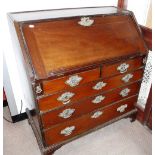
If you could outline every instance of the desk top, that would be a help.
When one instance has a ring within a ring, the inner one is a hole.
[[[58,13],[56,17],[54,17],[54,13],[50,16],[51,18],[29,20],[21,21],[17,21],[19,17],[15,19],[20,25],[20,29],[19,33],[21,33],[24,44],[33,68],[37,79],[45,79],[57,73],[65,72],[65,71],[95,64],[107,62],[113,59],[117,59],[120,57],[124,57],[131,56],[137,54],[145,54],[147,50],[138,26],[136,22],[132,13],[128,11],[121,11],[114,7],[103,7],[103,9],[99,8],[95,15],[95,10],[86,8],[79,15],[77,10],[72,9],[73,13],[68,16],[66,15],[65,10],[57,10]],[[65,14],[64,16],[60,16],[60,12]],[[77,15],[74,13],[77,12]]]

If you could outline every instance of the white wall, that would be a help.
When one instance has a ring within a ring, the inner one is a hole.
[[[146,21],[149,8],[149,3],[150,5],[151,0],[134,0],[134,3],[133,0],[128,0],[128,8],[126,9],[133,11],[139,24],[144,25],[146,25]]]

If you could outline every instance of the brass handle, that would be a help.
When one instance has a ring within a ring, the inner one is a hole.
[[[75,131],[75,126],[72,126],[68,127],[64,128],[66,129],[61,130],[60,134],[64,135],[65,136],[69,136],[73,131],[74,129]]]
[[[36,94],[40,94],[42,91],[41,85],[40,84],[36,86],[35,90]]]
[[[60,96],[57,98],[57,100],[62,102],[63,104],[67,104],[71,101],[70,100],[75,94],[71,92],[66,92],[64,93]]]
[[[105,99],[105,96],[100,95],[96,97],[94,98],[96,99],[92,100],[92,103],[97,104],[101,102]]]
[[[122,79],[122,81],[126,83],[129,82],[130,79],[133,78],[133,74],[129,74],[125,75]]]
[[[58,117],[66,118],[64,119],[71,117],[75,110],[76,109],[72,109],[68,108],[70,109],[66,109],[58,115],[60,116]]]
[[[79,25],[87,27],[91,26],[94,22],[94,20],[89,18],[90,17],[82,17],[80,21],[78,23]]]
[[[117,108],[117,111],[121,113],[124,112],[128,105],[126,103],[125,105],[121,105],[121,106]]]
[[[94,113],[91,117],[92,118],[96,118],[100,117],[103,113],[102,111],[98,111]]]
[[[79,85],[79,84],[82,79],[83,78],[77,75],[72,75],[74,76],[69,77],[69,79],[64,83],[72,87],[74,87],[78,85]]]
[[[94,90],[99,90],[106,86],[108,84],[103,82],[99,82],[94,86],[93,87]]]
[[[123,97],[129,96],[128,95],[130,91],[130,89],[128,88],[123,89],[120,93],[120,95]]]
[[[128,67],[129,69],[129,64],[125,63],[122,63],[121,65],[117,67],[117,69],[120,73],[124,73],[127,72]]]
[[[143,60],[143,64],[146,64],[147,60],[147,57],[144,57]]]

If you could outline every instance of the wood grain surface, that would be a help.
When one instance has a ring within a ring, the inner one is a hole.
[[[37,78],[46,78],[51,76],[53,71],[64,71],[62,70],[83,66],[121,56],[125,56],[137,53],[145,53],[146,49],[143,41],[131,16],[118,15],[109,16],[91,17],[94,21],[93,25],[89,27],[82,26],[77,23],[81,20],[80,17],[64,19],[60,19],[46,22],[23,24],[23,32],[33,65]]]
[[[47,111],[47,110],[62,106],[64,105],[63,102],[58,101],[57,99],[63,94],[67,92],[70,92],[76,94],[71,98],[69,103],[75,102],[80,100],[102,92],[108,91],[108,90],[117,88],[118,87],[128,84],[131,82],[133,82],[142,78],[143,74],[143,69],[133,72],[130,72],[133,74],[133,78],[129,80],[130,81],[126,83],[122,81],[122,79],[126,74],[119,75],[109,78],[108,78],[101,80],[90,82],[89,83],[72,89],[68,89],[64,91],[56,93],[55,93],[51,95],[45,96],[47,97],[38,98],[38,102],[39,110],[42,111]],[[101,89],[97,90],[95,90],[92,88],[99,82],[103,82],[107,84]]]
[[[63,122],[67,121],[72,119],[84,115],[82,114],[86,114],[94,110],[99,108],[104,107],[111,104],[112,103],[118,101],[136,94],[138,94],[140,87],[140,82],[132,84],[131,85],[119,88],[115,90],[111,91],[107,93],[99,94],[98,96],[101,95],[106,98],[99,103],[95,104],[92,102],[97,96],[89,98],[79,102],[69,105],[64,106],[66,107],[62,107],[56,110],[54,110],[50,112],[44,113],[46,114],[41,115],[42,123],[44,128],[47,128],[53,125],[62,123]],[[72,115],[68,118],[63,118],[58,115],[67,109],[73,109],[75,110]],[[131,90],[127,96],[126,97],[122,97],[120,94],[121,91],[126,88],[127,88]]]
[[[127,112],[133,109],[134,109],[134,104],[135,104],[137,100],[137,96],[130,98],[124,101],[119,102],[102,110],[98,110],[103,112],[103,114],[101,116],[95,119],[90,117],[94,114],[93,113],[85,115],[74,120],[68,121],[60,125],[54,127],[45,131],[44,130],[45,140],[46,144],[49,145],[61,142],[75,136],[80,134],[81,133],[86,132],[86,131],[95,127],[100,124],[104,123],[110,120]],[[75,130],[68,136],[67,136],[60,134],[62,132],[60,131],[66,128],[71,126],[75,126]],[[125,111],[121,113],[117,111],[117,108],[125,104],[129,105],[128,106]]]

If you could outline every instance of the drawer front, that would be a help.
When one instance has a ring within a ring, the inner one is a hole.
[[[139,91],[141,82],[137,82],[139,83],[134,83],[130,85],[128,85],[124,87],[118,88],[115,90],[102,94],[98,95],[74,104],[70,105],[66,105],[66,106],[50,112],[48,112],[42,115],[41,116],[42,123],[44,128],[47,128],[53,125],[61,123],[79,116],[90,112],[94,110],[105,106],[112,103],[133,95],[137,94]],[[129,89],[129,91],[126,96],[122,96],[122,92],[127,89]]]
[[[73,88],[82,84],[92,81],[96,80],[100,78],[100,68],[96,68],[98,69],[95,69],[83,72],[68,76],[66,76],[56,79],[47,81],[43,81],[42,86],[43,84],[43,90],[44,94],[50,94],[60,90],[71,88]]]
[[[132,60],[121,61],[121,62],[110,65],[107,65],[103,66],[102,71],[102,76],[103,78],[108,77],[113,75],[126,73],[133,70],[137,69],[143,66],[144,66],[143,60],[145,60],[144,58],[146,57],[137,57],[139,58],[130,59]]]
[[[111,89],[119,87],[125,84],[129,84],[131,82],[141,79],[143,74],[143,69],[130,73],[133,75],[131,79],[130,78],[127,82],[123,80],[126,75],[127,77],[127,74],[120,75],[110,78],[105,79],[101,81],[94,82],[90,82],[89,84],[78,87],[71,90],[66,91],[58,93],[45,97],[39,99],[38,101],[39,107],[41,111],[45,111],[61,106],[66,105],[70,103],[75,102],[77,101],[91,96]]]
[[[96,111],[90,114],[88,114],[73,120],[65,122],[65,123],[58,125],[50,129],[48,129],[44,131],[45,141],[46,144],[49,145],[57,143],[59,143],[68,139],[74,137],[95,127],[110,120],[134,109],[134,104],[135,104],[137,100],[137,96],[135,96],[128,99],[114,104],[104,109],[99,109]]]

